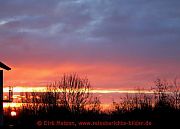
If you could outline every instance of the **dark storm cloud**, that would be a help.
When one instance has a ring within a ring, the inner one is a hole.
[[[1,47],[4,43],[5,46],[9,45],[16,46],[14,51],[18,49],[24,53],[24,49],[28,48],[29,45],[32,51],[39,53],[38,49],[55,47],[60,49],[62,53],[67,54],[66,52],[75,53],[78,57],[81,52],[76,52],[82,50],[85,59],[94,58],[94,54],[99,58],[103,59],[102,54],[110,59],[120,57],[121,58],[125,56],[137,58],[153,58],[160,57],[162,58],[168,56],[175,58],[179,54],[180,42],[179,36],[180,32],[180,11],[179,7],[180,3],[178,0],[168,1],[170,0],[153,0],[149,1],[145,0],[140,1],[122,0],[113,1],[109,0],[81,0],[55,1],[43,0],[38,1],[32,0],[27,1],[19,0],[15,0],[11,1],[1,1],[0,8]],[[45,52],[57,54],[60,52],[48,50]],[[93,52],[91,57],[89,51]],[[40,57],[44,55],[40,55]]]

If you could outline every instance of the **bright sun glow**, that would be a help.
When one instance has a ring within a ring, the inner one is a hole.
[[[17,115],[15,111],[11,111],[11,116],[13,117]]]
[[[89,91],[92,93],[139,93],[139,91],[137,90],[129,90],[113,89],[107,89],[109,90],[103,89],[94,89]],[[14,87],[13,90],[13,92],[43,92],[47,91],[47,88],[45,87]],[[141,90],[141,93],[151,93],[149,94],[153,93],[153,91],[145,90]],[[4,93],[5,92],[9,92],[9,88],[8,87],[4,87],[6,88],[3,88]],[[59,90],[60,92],[62,91],[60,90]]]
[[[10,107],[12,108],[16,107],[15,108],[23,106],[22,105],[22,103],[3,103],[3,107],[6,108]]]
[[[12,96],[12,98],[15,100],[11,103],[3,103],[3,107],[5,108],[12,107],[10,108],[17,107],[15,108],[21,107],[23,103],[22,104],[20,100],[26,96],[22,96],[18,93],[21,92],[45,92],[47,91],[47,87],[22,87],[18,86],[20,87],[14,87],[12,92],[17,93]],[[119,94],[126,93],[132,94],[139,93],[140,91],[136,90],[129,90],[113,89],[93,89],[89,91],[91,92],[90,93],[106,94],[117,93],[121,93]],[[145,90],[141,90],[141,92],[141,93],[144,93],[149,94],[153,93],[153,91]],[[4,93],[8,93],[10,88],[6,87],[3,89]],[[104,109],[108,109],[108,105],[110,104],[105,105],[107,104],[103,104],[101,105]],[[4,97],[4,100],[7,100],[8,98],[8,97],[6,94]],[[62,90],[58,90],[57,92],[62,92]]]

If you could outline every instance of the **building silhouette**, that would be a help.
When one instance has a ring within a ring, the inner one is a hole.
[[[3,63],[1,61],[0,63],[0,67],[2,70],[0,70],[0,127],[4,126],[3,125],[3,70],[10,70],[12,69]]]

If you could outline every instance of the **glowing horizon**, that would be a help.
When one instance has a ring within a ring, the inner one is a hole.
[[[147,93],[145,94],[151,93],[149,94],[153,93],[154,93],[154,92],[150,90],[146,90],[142,89],[141,90],[137,89],[138,90],[126,89],[127,90],[119,89],[102,89],[96,88],[98,89],[90,89],[89,92],[92,93],[131,93],[129,94],[133,93],[131,94],[138,93]],[[47,87],[42,87],[43,86],[39,87],[15,87],[13,88],[13,92],[18,92],[16,93],[23,92],[47,92]],[[9,88],[8,87],[6,87],[4,88],[3,89],[4,94],[5,92],[9,92]],[[59,91],[56,92],[60,92],[62,91],[60,88]]]

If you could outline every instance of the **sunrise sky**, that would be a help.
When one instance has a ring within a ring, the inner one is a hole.
[[[82,76],[87,76],[92,84],[93,88],[110,89],[130,89],[136,87],[141,87],[146,88],[150,87],[152,82],[158,77],[171,79],[180,75],[180,0],[37,0],[0,0],[0,60],[10,66],[13,70],[5,72],[5,85],[20,86],[45,86],[49,83],[59,79],[63,73],[69,73],[76,72]]]

